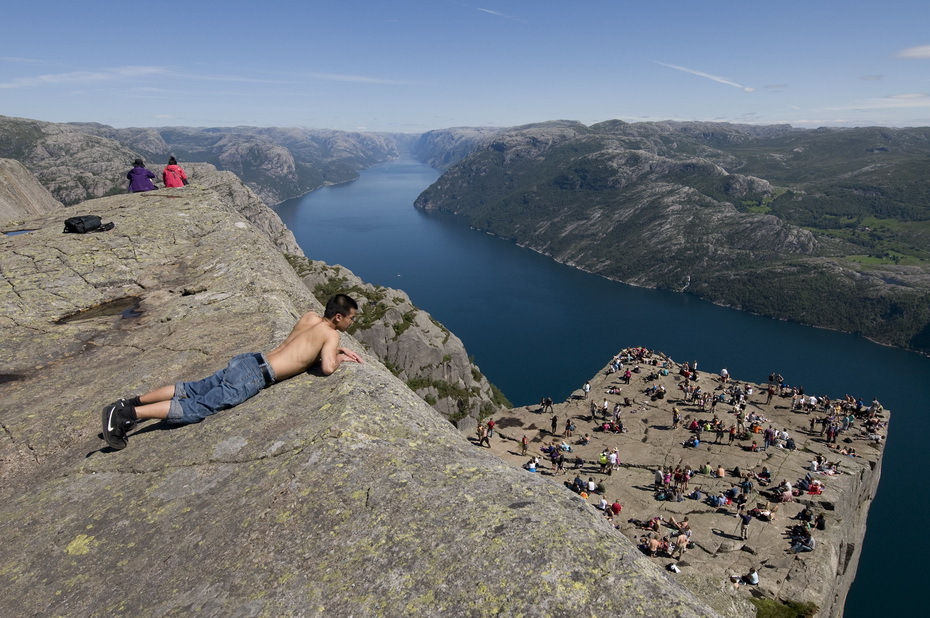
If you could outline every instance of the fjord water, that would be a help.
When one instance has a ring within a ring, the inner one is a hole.
[[[725,366],[736,378],[764,382],[771,371],[781,372],[789,384],[803,385],[808,393],[837,397],[848,393],[868,401],[876,397],[894,413],[879,492],[869,514],[868,531],[855,583],[846,602],[846,616],[865,616],[892,609],[906,611],[922,607],[923,561],[930,547],[918,522],[930,512],[930,496],[921,470],[926,466],[926,403],[930,398],[930,359],[905,351],[876,345],[859,337],[772,320],[713,305],[682,294],[636,288],[573,269],[507,241],[470,229],[458,216],[423,212],[411,206],[418,194],[438,178],[438,172],[413,160],[400,160],[372,167],[354,182],[323,188],[275,208],[309,258],[347,267],[367,282],[405,290],[414,302],[459,336],[483,373],[516,405],[530,404],[545,396],[564,401],[624,346],[643,346],[667,353],[678,362],[698,360],[699,370],[715,373]],[[917,526],[901,526],[906,515]]]

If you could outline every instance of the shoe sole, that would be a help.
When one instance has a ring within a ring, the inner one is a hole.
[[[103,437],[107,444],[115,450],[123,450],[128,444],[126,438],[117,436],[112,434],[112,424],[116,411],[120,405],[120,401],[106,406],[102,409],[102,431]]]

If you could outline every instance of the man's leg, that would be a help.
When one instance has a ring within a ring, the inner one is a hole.
[[[142,405],[155,404],[153,403],[168,401],[175,396],[176,388],[174,383],[149,392],[139,397],[139,403]]]

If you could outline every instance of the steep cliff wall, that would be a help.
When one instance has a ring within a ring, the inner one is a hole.
[[[0,223],[15,220],[30,215],[34,215],[61,209],[63,205],[54,198],[22,164],[17,161],[9,159],[0,159]]]
[[[321,303],[338,290],[349,290],[354,296],[365,300],[366,310],[353,325],[349,332],[381,360],[389,369],[427,402],[461,428],[471,430],[477,420],[489,416],[510,405],[501,392],[495,388],[472,362],[461,340],[428,314],[415,306],[404,291],[366,284],[345,268],[307,260],[291,259],[292,264]]]
[[[176,380],[203,376],[222,366],[236,352],[267,349],[287,333],[297,315],[320,307],[277,248],[241,215],[230,213],[215,191],[189,188],[103,198],[81,206],[117,223],[111,232],[81,236],[63,234],[56,213],[24,220],[31,233],[0,237],[0,339],[2,416],[0,506],[2,615],[188,614],[227,615],[630,615],[709,616],[715,613],[656,568],[606,524],[592,524],[590,508],[546,480],[515,469],[471,446],[455,429],[349,337],[343,343],[367,355],[367,365],[346,365],[330,377],[312,371],[271,387],[244,404],[192,426],[175,428],[152,422],[131,433],[128,449],[109,453],[98,436],[103,403]]]

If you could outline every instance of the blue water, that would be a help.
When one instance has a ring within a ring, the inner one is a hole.
[[[869,527],[856,581],[846,603],[846,617],[867,616],[893,608],[908,611],[921,607],[922,561],[930,548],[919,525],[904,543],[900,499],[907,495],[907,512],[919,521],[928,511],[930,498],[925,487],[908,486],[922,463],[912,457],[924,436],[923,409],[930,398],[930,359],[912,353],[873,344],[859,337],[772,320],[716,306],[685,295],[632,287],[579,271],[508,242],[474,230],[452,215],[421,212],[411,206],[418,194],[438,178],[438,172],[415,161],[403,160],[372,167],[355,182],[321,189],[275,208],[310,258],[347,267],[368,282],[405,290],[413,301],[459,336],[483,373],[517,406],[537,402],[545,395],[563,401],[625,346],[640,346],[663,351],[679,362],[698,360],[700,370],[716,372],[725,366],[737,378],[762,382],[772,370],[782,373],[789,384],[802,384],[808,393],[838,396],[848,393],[869,401],[875,396],[894,413],[879,492],[870,512]]]

